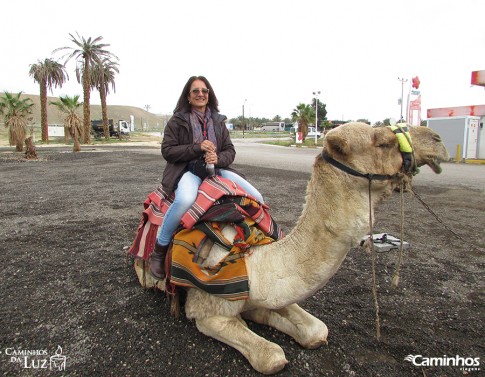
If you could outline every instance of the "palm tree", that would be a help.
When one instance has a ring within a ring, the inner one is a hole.
[[[308,125],[313,117],[314,118],[315,114],[314,110],[310,105],[301,103],[291,112],[292,120],[298,122],[298,132],[302,132],[303,136],[303,142],[308,134]]]
[[[316,101],[318,104],[318,110],[317,117],[318,115],[317,123],[319,123],[315,126],[319,126],[326,120],[327,111],[326,108],[326,104],[321,101],[317,101],[316,98],[313,98],[312,101],[311,106],[314,111],[315,111],[315,107]],[[318,127],[317,128],[318,131]]]
[[[15,145],[18,152],[22,152],[24,140],[27,132],[27,118],[32,112],[32,108],[34,105],[30,98],[26,98],[22,100],[20,98],[22,91],[15,95],[4,91],[4,96],[0,98],[0,114],[3,118],[4,123],[6,128],[8,128],[9,138],[9,143],[11,146]]]
[[[70,34],[71,40],[74,43],[75,47],[62,47],[54,50],[54,53],[58,51],[67,49],[72,50],[71,53],[66,54],[67,57],[66,62],[73,58],[76,60],[76,76],[79,83],[82,78],[83,94],[83,126],[84,134],[83,141],[86,145],[90,143],[90,110],[91,68],[96,63],[100,64],[102,59],[102,58],[117,57],[104,48],[110,45],[99,43],[102,39],[101,35],[94,39],[81,37],[77,32],[77,38]]]
[[[60,112],[66,115],[64,122],[65,129],[67,129],[74,141],[73,152],[80,152],[80,144],[79,140],[82,134],[82,124],[80,116],[77,113],[78,108],[84,104],[78,101],[80,97],[79,95],[75,95],[74,97],[70,97],[67,95],[59,97],[60,101],[51,101],[50,104],[56,106]]]
[[[94,64],[91,77],[91,87],[95,88],[99,91],[100,95],[102,111],[103,127],[104,135],[107,140],[110,136],[109,130],[106,99],[109,92],[109,86],[111,85],[113,92],[115,92],[115,74],[119,72],[117,63],[107,58],[103,58],[100,64]]]
[[[63,65],[51,59],[48,58],[43,61],[38,60],[38,63],[30,65],[29,75],[34,78],[34,81],[38,82],[40,86],[41,124],[42,142],[48,142],[48,130],[47,107],[47,92],[48,88],[52,92],[52,87],[62,87],[62,85],[68,78],[68,76]]]

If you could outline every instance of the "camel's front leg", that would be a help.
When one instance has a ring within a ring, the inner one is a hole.
[[[327,343],[328,329],[326,325],[320,320],[315,317],[304,310],[296,304],[293,304],[281,309],[273,310],[259,308],[242,313],[242,316],[257,323],[264,324],[275,328],[294,338],[299,344],[306,348],[313,349],[318,347],[324,343]]]
[[[255,370],[264,374],[273,374],[283,369],[288,362],[282,349],[279,345],[272,343],[252,332],[242,318],[239,317],[215,316],[196,320],[197,329],[206,335],[214,338],[233,347],[242,353],[248,360]]]
[[[165,281],[159,280],[153,278],[149,271],[148,265],[149,264],[140,259],[135,259],[134,264],[134,268],[136,272],[140,285],[144,288],[156,288],[165,291]]]

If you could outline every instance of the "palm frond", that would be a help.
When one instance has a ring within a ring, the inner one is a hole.
[[[16,145],[16,151],[23,151],[23,144],[27,131],[26,132],[27,124],[27,116],[32,113],[32,108],[34,105],[30,98],[20,99],[22,91],[15,95],[6,91],[0,99],[0,115],[3,116],[5,127],[8,128],[9,138],[9,145]]]
[[[110,45],[101,42],[104,37],[100,36],[93,38],[89,37],[86,39],[77,32],[74,35],[69,32],[69,36],[74,46],[70,48],[71,52],[66,61],[74,58],[76,61],[76,69],[75,69],[77,81],[83,85],[84,107],[83,112],[84,134],[84,143],[90,143],[90,111],[89,107],[90,103],[90,94],[92,86],[92,68],[97,64],[102,66],[102,63],[105,58],[115,59],[119,59],[107,49]],[[104,96],[106,89],[102,90]],[[101,85],[104,89],[106,85]],[[104,76],[101,76],[103,81]]]

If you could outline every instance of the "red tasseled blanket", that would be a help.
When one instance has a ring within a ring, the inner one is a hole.
[[[144,203],[145,210],[142,213],[136,236],[130,249],[129,254],[137,258],[148,260],[149,256],[153,250],[156,240],[158,231],[163,221],[164,216],[174,199],[174,195],[168,195],[160,186],[150,194]],[[219,199],[225,196],[247,197],[253,200],[256,200],[249,195],[233,181],[217,176],[213,176],[205,179],[199,188],[198,195],[195,203],[182,218],[181,223],[185,229],[191,229],[211,206]],[[260,229],[274,239],[280,239],[283,235],[280,229],[276,225],[269,214],[267,205],[261,204],[255,213],[250,214]]]

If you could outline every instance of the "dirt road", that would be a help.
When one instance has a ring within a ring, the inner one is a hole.
[[[167,302],[162,293],[141,289],[125,253],[134,236],[143,202],[160,180],[164,165],[159,154],[142,148],[125,148],[86,148],[81,154],[63,153],[63,149],[39,148],[40,161],[18,161],[17,154],[0,150],[0,173],[3,181],[0,196],[0,256],[1,268],[0,308],[2,321],[0,335],[0,371],[5,376],[55,375],[50,368],[51,357],[66,358],[65,374],[71,376],[258,376],[236,350],[203,335],[183,316],[177,320],[170,317]],[[405,253],[400,286],[394,290],[389,285],[398,258],[394,251],[378,255],[377,266],[381,329],[381,341],[375,340],[375,311],[372,297],[370,256],[358,249],[353,249],[341,268],[325,288],[302,303],[303,307],[324,321],[329,328],[329,345],[316,350],[305,350],[288,337],[274,330],[251,323],[251,329],[282,346],[290,362],[279,376],[455,376],[483,374],[485,350],[484,322],[485,314],[485,235],[483,231],[485,208],[484,191],[452,182],[442,184],[416,179],[415,188],[442,220],[466,241],[459,240],[440,223],[414,198],[405,197],[405,239],[412,247]],[[272,209],[272,216],[288,232],[299,216],[309,174],[307,170],[297,171],[246,165],[235,164],[261,191]],[[397,194],[378,209],[374,231],[400,235],[399,199]],[[422,355],[415,362],[422,365],[428,358],[459,357],[473,361],[478,357],[481,371],[463,371],[457,366],[435,366],[415,365],[403,359],[409,355]]]

